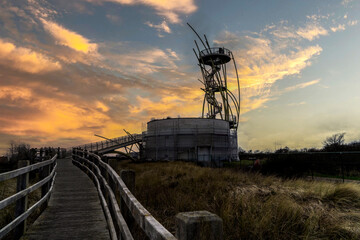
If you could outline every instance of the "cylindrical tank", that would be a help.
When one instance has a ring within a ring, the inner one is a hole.
[[[203,165],[220,166],[223,161],[237,160],[237,132],[229,127],[229,122],[219,119],[193,118],[169,118],[153,120],[147,123],[147,132],[145,136],[145,160],[173,160],[194,161],[202,163]]]

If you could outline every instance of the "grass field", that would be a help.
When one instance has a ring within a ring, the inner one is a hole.
[[[360,239],[360,185],[352,183],[340,184],[325,182],[314,182],[302,180],[285,180],[276,177],[238,171],[233,169],[215,169],[199,167],[191,163],[177,162],[135,163],[126,162],[119,162],[117,169],[118,173],[121,169],[132,169],[136,171],[136,189],[134,194],[143,205],[168,229],[173,232],[175,231],[175,215],[180,212],[203,210],[207,210],[220,216],[223,220],[225,239]]]

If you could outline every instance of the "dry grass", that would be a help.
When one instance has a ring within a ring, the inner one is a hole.
[[[162,163],[140,163],[120,162],[117,171],[121,169],[134,169],[136,173],[136,190],[134,194],[143,205],[171,232],[175,232],[175,215],[180,212],[206,210],[217,214],[223,219],[225,239],[360,239],[360,185],[352,183],[339,184],[324,182],[313,182],[302,180],[285,180],[271,176],[263,176],[259,174],[247,173],[226,169],[201,168],[191,163],[178,162]]]

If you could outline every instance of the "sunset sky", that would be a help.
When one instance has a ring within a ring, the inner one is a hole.
[[[110,138],[124,135],[124,128],[133,133],[140,133],[151,118],[178,117],[197,117],[201,115],[203,93],[200,89],[201,84],[197,79],[201,77],[193,51],[195,35],[185,23],[189,22],[200,34],[206,34],[212,46],[223,46],[232,50],[238,65],[241,89],[241,121],[238,131],[238,145],[245,149],[273,150],[281,146],[290,148],[321,147],[325,137],[340,132],[346,132],[346,142],[360,140],[360,0],[336,0],[319,1],[307,0],[207,1],[189,0],[175,1],[147,0],[76,0],[72,1],[38,0],[0,0],[0,154],[5,153],[10,141],[25,142],[34,147],[47,146],[58,146],[67,147],[98,140],[93,134],[99,134]],[[229,78],[234,82],[234,70],[229,70]],[[236,92],[236,86],[232,83],[232,90]]]

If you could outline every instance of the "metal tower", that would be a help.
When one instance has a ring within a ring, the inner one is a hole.
[[[204,34],[205,43],[191,25],[187,23],[188,25],[195,33],[205,49],[200,51],[200,49],[195,39],[195,43],[197,50],[193,49],[198,60],[198,64],[201,70],[203,80],[198,80],[204,84],[204,88],[201,88],[205,93],[203,102],[202,117],[211,118],[217,118],[218,115],[223,120],[228,121],[231,129],[237,129],[240,112],[240,88],[239,79],[237,71],[237,68],[234,57],[231,51],[223,47],[210,47],[206,35]],[[238,89],[238,94],[237,98],[228,88],[227,69],[227,63],[231,62],[233,61],[235,71]]]

